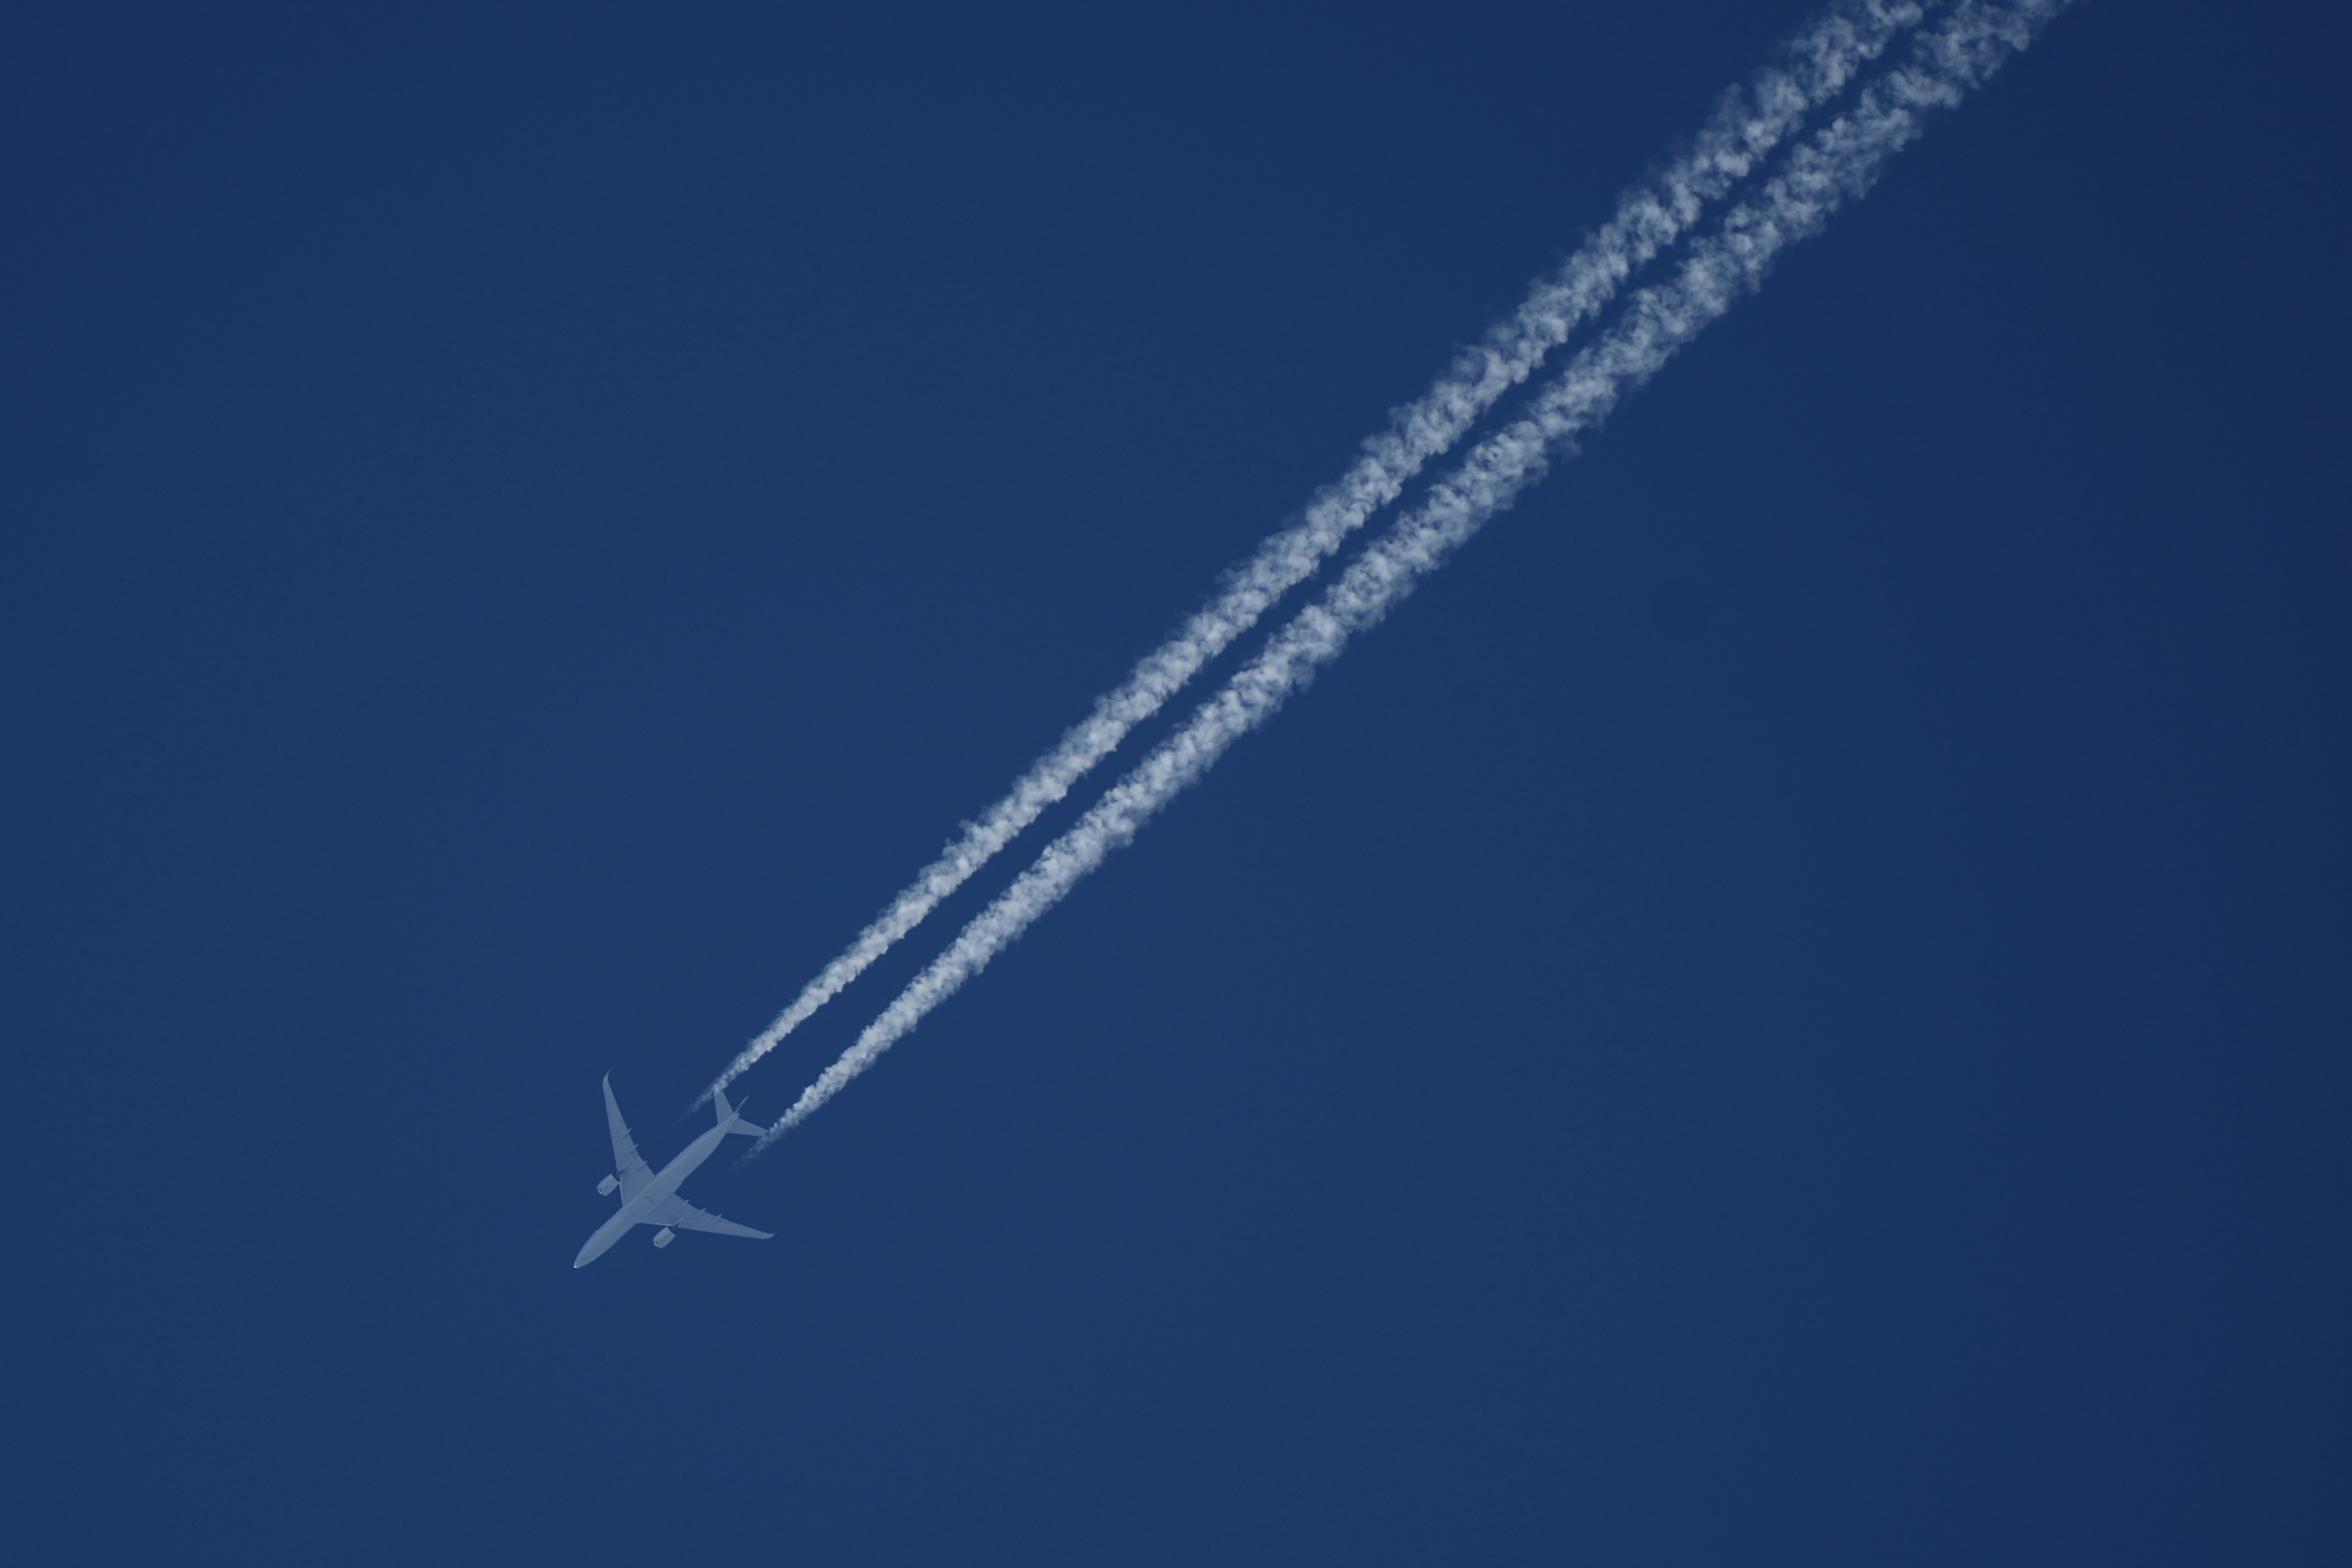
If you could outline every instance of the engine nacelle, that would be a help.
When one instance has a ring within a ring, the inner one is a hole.
[[[598,1184],[596,1190],[600,1195],[609,1195],[614,1192],[620,1184],[617,1176],[608,1173]]]
[[[657,1248],[666,1247],[675,1237],[675,1231],[668,1227],[663,1227],[653,1239],[653,1245]]]

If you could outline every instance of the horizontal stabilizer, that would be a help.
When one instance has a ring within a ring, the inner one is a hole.
[[[756,1123],[742,1119],[738,1110],[730,1105],[723,1089],[715,1089],[714,1094],[717,1110],[719,1125],[730,1132],[754,1137],[761,1136],[766,1130]]]

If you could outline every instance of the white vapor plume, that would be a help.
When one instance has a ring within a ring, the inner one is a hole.
[[[1962,0],[1940,25],[1917,38],[1914,58],[1869,82],[1851,109],[1789,154],[1780,171],[1693,247],[1673,279],[1635,293],[1618,320],[1531,400],[1526,414],[1472,449],[1459,468],[1352,562],[1318,602],[1305,608],[1175,733],[1157,747],[958,936],[811,1086],[753,1150],[755,1154],[813,1113],[989,962],[1155,814],[1341,652],[1351,636],[1376,624],[1483,524],[1544,474],[1549,463],[1739,299],[1760,285],[1779,251],[1818,231],[1839,205],[1864,194],[1893,156],[1920,133],[1929,111],[1952,106],[2031,39],[2070,0]]]
[[[1610,301],[1629,276],[1656,258],[1898,37],[1943,0],[1842,0],[1783,49],[1783,61],[1726,95],[1691,145],[1652,179],[1621,197],[1616,213],[1552,274],[1537,283],[1517,310],[1462,353],[1421,398],[1392,412],[1390,430],[1371,438],[1347,474],[1314,497],[1297,522],[1270,536],[1251,558],[1228,573],[1220,591],[1019,778],[1006,795],[978,816],[778,1017],[746,1046],[701,1098],[734,1080],[860,974],[1182,688],[1198,670],[1251,628],[1284,593],[1314,573],[1374,512],[1392,500],[1429,460],[1446,452],[1506,393],[1527,379],[1549,352]]]

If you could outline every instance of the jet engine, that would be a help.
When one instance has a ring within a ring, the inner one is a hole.
[[[669,1227],[663,1227],[653,1239],[653,1245],[657,1248],[666,1247],[675,1237],[675,1231]]]
[[[600,1195],[609,1195],[615,1191],[620,1184],[617,1176],[608,1173],[598,1184],[596,1190]]]

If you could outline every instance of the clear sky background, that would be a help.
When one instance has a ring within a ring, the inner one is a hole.
[[[687,1192],[776,1240],[631,1239],[575,1274],[609,1162],[595,1083],[607,1070],[657,1164],[705,1124],[681,1109],[935,850],[1168,629],[1810,12],[1797,0],[1365,5],[110,9],[16,16],[1,49],[0,1037],[9,1202],[2,1553],[13,1562],[2328,1563],[2352,1555],[2348,687],[2340,8],[2100,0],[2078,6],[1375,634],[837,1102],[749,1169],[711,1163]],[[1029,857],[1017,848],[743,1082],[770,1118]]]

